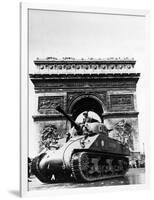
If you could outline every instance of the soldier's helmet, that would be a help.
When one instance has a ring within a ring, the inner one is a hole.
[[[88,117],[88,111],[85,111],[83,114],[83,115],[85,118]]]

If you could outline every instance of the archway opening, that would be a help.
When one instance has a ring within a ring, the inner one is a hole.
[[[103,111],[102,106],[100,102],[94,98],[90,97],[84,97],[80,99],[72,106],[71,111],[73,120],[77,120],[77,117],[80,122],[79,117],[79,115],[81,119],[82,117],[83,112],[88,111],[88,112],[90,116],[91,117],[97,119],[98,121],[103,122],[102,115]]]

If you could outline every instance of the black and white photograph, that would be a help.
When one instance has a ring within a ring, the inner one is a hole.
[[[27,75],[27,116],[27,123],[26,166],[27,171],[26,175],[27,187],[27,191],[44,191],[64,189],[87,188],[104,188],[112,186],[133,186],[146,184],[147,161],[148,133],[147,111],[146,107],[148,94],[149,68],[147,60],[148,56],[147,49],[147,13],[144,11],[122,10],[124,11],[112,10],[99,10],[55,9],[44,7],[42,8],[29,8],[27,11],[27,23],[21,26],[27,26],[27,65],[26,71]]]

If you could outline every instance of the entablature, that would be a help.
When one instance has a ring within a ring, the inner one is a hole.
[[[114,70],[114,73],[125,72],[130,72],[134,70],[134,66],[136,62],[134,59],[124,58],[123,59],[119,58],[96,59],[92,58],[86,59],[79,59],[69,58],[71,57],[59,59],[51,57],[49,57],[45,59],[39,59],[34,60],[34,63],[36,67],[34,70],[34,73],[49,74],[93,74],[109,73]]]

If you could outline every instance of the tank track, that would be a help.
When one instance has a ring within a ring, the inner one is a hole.
[[[71,166],[72,174],[74,178],[77,182],[90,182],[107,179],[113,178],[120,177],[125,175],[129,167],[129,163],[128,158],[120,155],[111,155],[106,153],[102,154],[103,153],[85,152],[77,152],[79,153],[74,153],[71,160]]]

